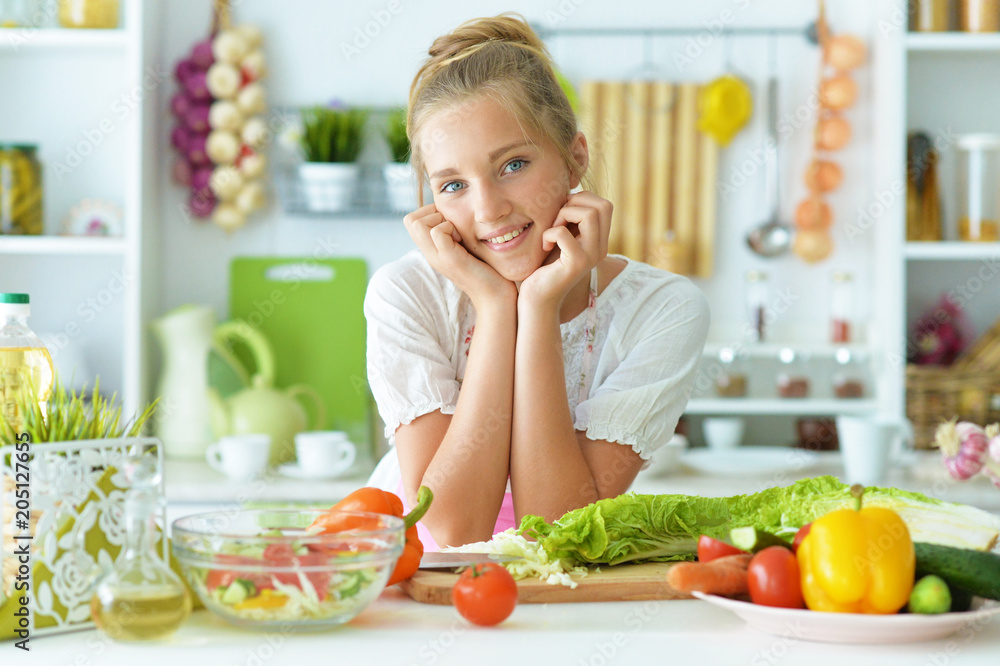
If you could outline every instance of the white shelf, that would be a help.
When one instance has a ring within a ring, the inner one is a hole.
[[[0,28],[0,55],[7,53],[17,53],[25,50],[70,48],[75,49],[123,49],[127,44],[127,32],[119,29],[106,30],[66,29]]]
[[[119,255],[124,254],[126,247],[124,239],[119,237],[83,237],[61,236],[0,236],[0,255]]]
[[[864,357],[872,350],[866,345],[854,343],[843,344],[829,343],[787,343],[765,342],[759,343],[740,344],[739,349],[742,354],[751,358],[778,358],[782,349],[793,349],[797,354],[815,358],[834,358],[839,350],[846,349],[856,358]],[[735,347],[736,345],[718,342],[707,342],[703,351],[703,357],[717,357],[721,349],[727,347]]]
[[[1000,258],[1000,243],[991,242],[987,243],[952,241],[946,242],[912,242],[906,243],[904,252],[907,259],[912,260],[971,260],[994,259]]]
[[[931,53],[942,52],[993,52],[1000,53],[1000,33],[931,32],[915,32],[906,34],[906,47],[908,52],[927,52]]]
[[[689,401],[684,413],[690,415],[736,414],[753,415],[761,414],[824,415],[871,413],[877,411],[878,407],[876,401],[871,399],[784,399],[698,398]]]

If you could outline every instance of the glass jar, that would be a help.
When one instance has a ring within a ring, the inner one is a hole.
[[[997,192],[1000,187],[1000,135],[990,134],[968,134],[957,138],[958,207],[958,235],[960,240],[993,242],[1000,241],[1000,197]]]
[[[750,326],[750,337],[757,342],[763,342],[765,337],[768,290],[768,276],[766,272],[753,270],[746,273],[746,295],[747,309]]]
[[[0,0],[0,28],[12,28],[32,26],[39,8],[39,0]]]
[[[836,367],[833,376],[833,390],[835,397],[843,399],[862,398],[865,394],[865,370],[863,365],[848,348],[840,348],[835,353]]]
[[[28,144],[0,144],[0,234],[19,235],[39,235],[43,233],[42,201],[43,193],[41,167],[36,155],[37,146]]]
[[[118,27],[119,17],[119,0],[59,0],[59,7],[58,16],[60,25],[66,28],[113,29]]]
[[[777,377],[777,390],[780,398],[805,398],[809,396],[810,388],[810,382],[806,370],[806,360],[803,354],[789,348],[782,348],[779,353],[780,368]]]
[[[715,380],[715,392],[720,397],[745,397],[747,390],[747,376],[745,370],[745,361],[737,351],[729,347],[724,347],[719,352],[718,358],[720,365],[721,371]]]
[[[837,271],[832,274],[830,310],[831,324],[831,342],[836,343],[847,343],[851,342],[854,317],[853,308],[853,289],[851,273]]]
[[[959,6],[960,26],[962,31],[971,32],[995,32],[1000,30],[1000,0],[960,0]]]
[[[913,24],[913,30],[921,32],[940,31],[947,31],[949,27],[949,0],[916,0],[914,9]]]

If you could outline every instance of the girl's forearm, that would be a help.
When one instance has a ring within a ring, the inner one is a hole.
[[[423,476],[423,483],[434,491],[434,502],[424,521],[440,545],[456,545],[490,539],[505,493],[509,469],[512,403],[513,399],[513,364],[517,314],[515,300],[492,302],[482,311],[477,310],[475,332],[471,342],[463,385],[446,434]]]
[[[563,515],[566,511],[583,506],[598,499],[596,484],[578,443],[568,404],[560,327],[558,313],[545,310],[519,311],[514,369],[514,392],[510,463],[513,500],[517,520],[529,513],[553,520]]]

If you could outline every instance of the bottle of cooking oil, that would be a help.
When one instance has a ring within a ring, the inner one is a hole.
[[[11,444],[5,439],[22,431],[25,416],[18,405],[23,403],[24,395],[33,396],[37,401],[43,418],[47,413],[47,403],[51,395],[54,374],[53,363],[47,348],[28,326],[27,321],[30,312],[29,295],[22,293],[0,293],[0,417],[0,443]]]
[[[184,583],[157,555],[154,539],[155,529],[154,515],[158,505],[158,498],[153,489],[161,477],[153,456],[145,455],[140,457],[130,456],[125,463],[124,473],[132,484],[126,495],[125,509],[127,538],[126,549],[114,566],[98,583],[90,604],[92,618],[99,629],[115,640],[136,642],[160,639],[171,635],[187,618],[191,611],[191,601]]]

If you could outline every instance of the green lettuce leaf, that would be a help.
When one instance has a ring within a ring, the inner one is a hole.
[[[582,563],[616,564],[634,561],[661,561],[694,559],[700,534],[723,540],[732,527],[753,526],[789,539],[803,525],[833,510],[855,506],[850,486],[829,475],[801,480],[788,486],[770,488],[757,493],[716,498],[672,494],[646,495],[631,493],[599,501],[569,512],[550,525],[540,516],[524,515],[517,533],[538,540],[551,558],[569,558]],[[897,511],[910,529],[912,540],[986,551],[993,547],[1000,532],[1000,517],[969,506],[945,502],[917,493],[891,488],[869,487],[864,492],[864,505],[886,507]]]

